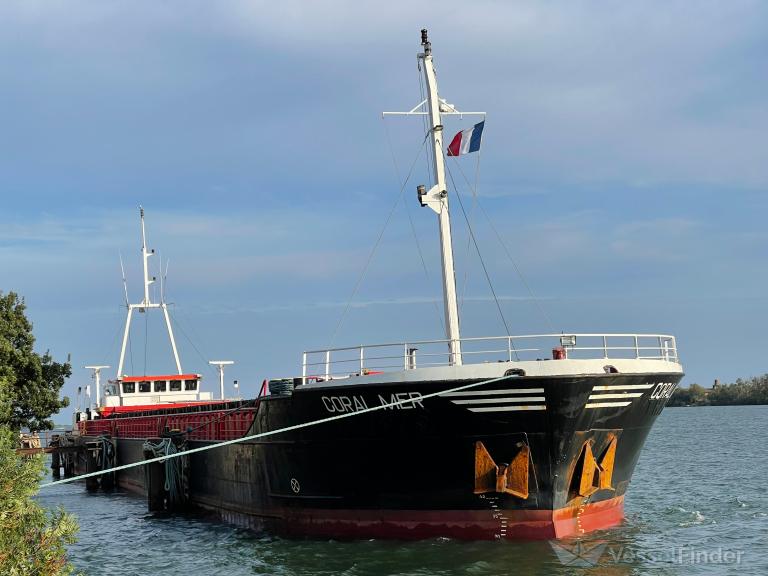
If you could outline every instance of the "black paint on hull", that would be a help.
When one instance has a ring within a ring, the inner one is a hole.
[[[616,523],[639,453],[654,422],[666,402],[666,397],[654,398],[664,383],[669,394],[682,377],[680,373],[634,375],[614,374],[592,376],[520,377],[476,389],[543,389],[546,409],[496,412],[472,412],[454,396],[432,398],[419,402],[419,396],[469,383],[464,381],[298,387],[291,396],[268,396],[262,399],[249,436],[403,398],[414,398],[404,407],[380,410],[269,437],[194,454],[189,457],[189,497],[192,504],[239,525],[291,535],[316,535],[336,537],[426,537],[440,535],[471,538],[556,537],[583,530],[583,524],[597,529]],[[496,463],[510,463],[523,444],[530,449],[529,492],[527,499],[507,493],[475,494],[476,443],[481,442]],[[610,485],[585,496],[579,493],[579,473],[585,445],[588,441],[597,457],[615,437],[616,447]],[[643,392],[626,406],[587,408],[595,386]],[[143,460],[142,439],[122,438],[117,440],[118,464]],[[120,472],[118,481],[123,487],[140,492],[145,489],[143,466]],[[578,518],[579,506],[599,510],[591,524]],[[190,448],[214,443],[190,441]]]

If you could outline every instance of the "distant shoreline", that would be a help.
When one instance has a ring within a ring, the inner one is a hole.
[[[718,406],[768,405],[768,373],[758,377],[753,377],[747,380],[737,379],[734,383],[722,384],[716,379],[711,388],[705,388],[695,383],[686,388],[676,388],[666,407]]]
[[[664,408],[683,408],[714,407],[730,407],[753,406],[764,406],[768,405],[768,404],[764,404],[759,404],[673,404],[669,404]]]

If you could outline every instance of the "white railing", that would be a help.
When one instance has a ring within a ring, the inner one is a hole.
[[[468,338],[461,338],[462,359],[464,364],[529,360],[562,359],[652,359],[678,363],[678,359],[675,338],[669,335],[649,334],[546,334],[534,335]],[[448,340],[424,340],[418,341],[305,351],[302,358],[302,377],[328,379],[397,370],[407,370],[423,367],[448,366],[453,363],[449,353]]]

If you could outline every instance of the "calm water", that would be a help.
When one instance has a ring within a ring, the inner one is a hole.
[[[291,541],[257,536],[237,529],[195,519],[152,516],[147,513],[144,500],[123,493],[87,495],[82,485],[65,485],[42,490],[41,499],[46,506],[62,505],[80,519],[80,541],[69,550],[72,562],[87,574],[220,575],[386,575],[585,574],[614,575],[675,574],[711,574],[768,575],[768,406],[746,407],[680,408],[664,410],[653,430],[640,459],[626,502],[627,519],[621,527],[563,544],[582,557],[581,566],[564,566],[549,543],[465,542],[438,540],[409,543],[376,541],[344,542]]]

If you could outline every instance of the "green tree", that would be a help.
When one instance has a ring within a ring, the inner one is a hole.
[[[74,542],[77,526],[73,517],[62,510],[50,511],[43,508],[33,498],[43,477],[44,463],[42,455],[21,457],[16,452],[19,432],[23,426],[35,430],[52,428],[51,416],[69,403],[67,399],[59,400],[59,392],[71,370],[70,364],[55,362],[50,354],[38,355],[33,349],[32,325],[26,317],[24,303],[13,291],[4,296],[0,291],[0,574],[11,576],[61,576],[71,574],[74,568],[67,562],[66,545]]]
[[[690,397],[689,404],[702,404],[706,403],[707,399],[707,393],[705,389],[701,386],[695,383],[690,385],[689,390]]]
[[[693,384],[688,388],[677,388],[667,405],[674,406],[709,405],[713,406],[736,405],[745,405],[768,404],[768,373],[758,377],[753,377],[747,380],[739,379],[732,383],[717,384],[710,390],[705,389],[697,384]]]
[[[32,325],[25,315],[26,306],[24,300],[19,298],[15,292],[9,292],[6,296],[0,291],[0,380],[5,381],[7,388],[6,394],[9,407],[5,415],[0,415],[0,425],[14,430],[26,427],[34,431],[54,428],[51,416],[70,404],[67,397],[60,399],[59,394],[66,378],[71,375],[71,364],[55,362],[48,352],[42,355],[33,350],[35,340],[32,331]]]
[[[11,576],[62,576],[72,574],[73,568],[67,561],[65,546],[74,542],[78,527],[73,517],[62,510],[52,511],[45,510],[33,500],[44,472],[44,465],[42,456],[22,457],[16,454],[18,431],[3,425],[0,429],[0,574]],[[9,418],[12,411],[12,404],[9,399],[10,384],[0,376],[0,417]]]
[[[692,383],[689,388],[684,388],[680,387],[676,388],[666,406],[673,407],[698,405],[707,404],[706,390],[698,384]]]

